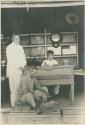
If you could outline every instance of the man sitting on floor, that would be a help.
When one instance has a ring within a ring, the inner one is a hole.
[[[36,70],[31,68],[31,70],[25,69],[25,70],[23,74],[22,76],[21,74],[21,81],[18,93],[18,96],[17,101],[25,103],[26,102],[34,109],[39,106],[39,103],[46,102],[47,100],[48,93],[48,89],[46,87],[40,86],[40,85],[37,80],[35,76]]]

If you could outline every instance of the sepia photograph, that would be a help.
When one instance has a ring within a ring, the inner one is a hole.
[[[81,125],[85,124],[85,93],[84,95],[85,89],[84,83],[85,77],[85,49],[84,51],[85,39],[84,23],[85,7],[84,0],[1,0],[1,106],[0,110],[1,124],[3,125],[8,124],[6,125],[27,124],[62,124],[81,124]]]

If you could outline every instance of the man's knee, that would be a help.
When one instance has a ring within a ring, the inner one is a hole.
[[[35,90],[34,94],[34,98],[37,100],[41,100],[42,98],[42,102],[46,102],[47,100],[47,94],[44,92],[39,90]]]
[[[30,93],[25,93],[27,94],[22,95],[21,100],[21,102],[26,102],[30,101],[33,97],[34,96]]]
[[[41,97],[42,96],[42,92],[39,90],[35,90],[34,93],[34,98],[37,100],[39,100]]]
[[[45,86],[43,86],[43,91],[48,95],[49,95],[48,88]]]
[[[42,93],[42,101],[45,102],[47,101],[47,95],[44,93]]]
[[[29,92],[26,94],[27,99],[28,98],[33,98],[33,94]]]

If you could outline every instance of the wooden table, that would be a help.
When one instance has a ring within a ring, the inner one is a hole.
[[[85,76],[85,69],[78,69],[74,70],[74,75],[81,76]]]
[[[51,67],[37,67],[37,71],[36,74],[35,74],[40,84],[43,85],[49,86],[50,85],[70,85],[71,87],[71,88],[69,92],[71,96],[72,104],[74,103],[74,84],[75,86],[74,79],[74,67],[72,66],[53,66]]]
[[[38,79],[40,84],[43,85],[47,85],[45,86],[52,85],[70,85],[71,87],[70,92],[71,96],[72,104],[74,103],[74,84],[75,86],[74,79],[74,67],[72,66],[54,66],[50,67],[38,67],[38,69],[36,75],[37,79]]]

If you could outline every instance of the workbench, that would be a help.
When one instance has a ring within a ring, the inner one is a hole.
[[[69,92],[71,97],[72,105],[74,102],[74,84],[75,86],[74,79],[74,67],[72,66],[54,66],[50,67],[39,67],[38,66],[36,75],[37,79],[41,85],[49,86],[50,85],[70,85],[71,88]]]

